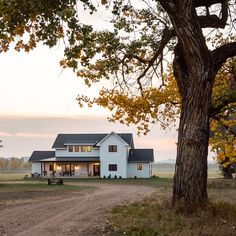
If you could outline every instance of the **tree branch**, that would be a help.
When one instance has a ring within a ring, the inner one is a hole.
[[[145,76],[148,71],[153,65],[156,60],[157,60],[158,56],[160,56],[165,47],[171,39],[172,38],[175,36],[175,31],[172,29],[165,28],[163,32],[163,35],[161,41],[160,40],[159,46],[157,50],[149,62],[147,66],[144,70],[142,74],[137,78],[137,82],[139,85],[140,90],[142,90],[141,79]]]
[[[225,28],[226,24],[227,24],[228,14],[228,3],[229,2],[225,1],[221,4],[222,9],[221,10],[221,18],[220,18],[216,15],[208,15],[208,14],[205,16],[198,16],[198,21],[202,28]]]
[[[204,6],[209,7],[212,5],[222,3],[228,3],[228,0],[206,0],[208,1],[204,0],[194,0],[193,2],[195,7],[200,7]]]
[[[211,109],[210,114],[210,118],[214,118],[215,116],[221,112],[222,112],[223,109],[229,105],[235,102],[236,102],[236,96],[234,97],[232,97],[224,101],[219,105],[218,106]]]
[[[222,46],[218,48],[217,48],[210,53],[211,59],[213,66],[214,69],[216,73],[217,73],[220,68],[222,67],[223,63],[225,63],[227,59],[232,57],[236,56],[236,42],[232,42],[234,43],[229,43]]]

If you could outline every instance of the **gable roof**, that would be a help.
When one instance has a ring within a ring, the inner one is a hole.
[[[34,151],[30,157],[28,161],[29,162],[36,162],[42,159],[46,159],[50,158],[55,157],[55,151]]]
[[[81,143],[93,144],[95,145],[103,139],[108,135],[110,135],[107,133],[102,133],[98,134],[58,134],[58,135],[52,147],[53,148],[65,148],[65,144],[68,143],[72,144]],[[133,137],[131,133],[116,133],[116,135],[117,135],[128,144],[133,148],[134,146],[133,141]]]
[[[101,140],[100,139],[99,143],[96,144],[99,146],[100,146],[102,142],[106,140],[109,136],[113,135],[117,137],[117,138],[123,142],[126,142],[124,143],[128,144],[120,135],[122,134],[119,135],[117,134],[113,131],[111,132]]]
[[[129,154],[128,162],[154,162],[154,156],[153,149],[130,149]]]

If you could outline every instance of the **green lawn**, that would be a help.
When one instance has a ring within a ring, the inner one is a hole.
[[[100,179],[86,178],[64,179],[64,182],[69,183],[77,182],[80,183],[86,182],[89,183],[98,183],[117,184],[121,184],[140,185],[144,185],[158,187],[172,187],[173,179],[171,178],[164,178],[154,177],[156,178],[151,178],[147,179],[143,178],[137,179]]]

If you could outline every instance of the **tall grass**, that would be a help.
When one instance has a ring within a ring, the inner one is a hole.
[[[162,197],[161,199],[159,195],[154,195],[151,197],[147,198],[141,202],[137,202],[130,205],[123,205],[115,207],[109,215],[108,218],[108,222],[107,231],[108,235],[124,235],[137,236],[172,235],[176,235],[187,236],[191,235],[196,236],[201,235],[216,236],[226,236],[235,235],[236,231],[236,205],[223,202],[214,202],[209,204],[208,208],[188,215],[179,213],[175,211],[171,208],[171,202],[169,196]]]

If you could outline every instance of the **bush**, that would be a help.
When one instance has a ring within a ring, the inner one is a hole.
[[[116,176],[115,174],[114,179],[117,179],[117,175]]]
[[[104,174],[103,178],[106,179],[106,176]]]
[[[119,176],[119,179],[122,179],[122,176]]]

